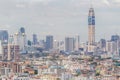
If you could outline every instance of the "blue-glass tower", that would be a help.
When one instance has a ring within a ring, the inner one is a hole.
[[[48,51],[52,49],[53,49],[53,40],[54,40],[52,35],[47,35],[46,38],[46,50]]]

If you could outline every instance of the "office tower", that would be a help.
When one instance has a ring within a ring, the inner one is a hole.
[[[28,46],[31,46],[32,45],[32,41],[28,40],[27,43]]]
[[[8,53],[8,58],[7,59],[8,61],[12,60],[17,61],[19,60],[19,52],[20,54],[19,49],[20,51],[19,45],[11,44],[8,43],[7,49]]]
[[[44,40],[40,40],[39,43],[40,47],[45,48],[45,41]]]
[[[8,38],[9,34],[8,36],[8,31],[6,30],[0,30],[0,40],[3,42],[8,42]]]
[[[94,8],[91,7],[89,10],[88,19],[88,52],[94,52],[95,48],[95,17]]]
[[[19,43],[19,35],[20,34],[16,33],[14,35],[14,44],[18,45]]]
[[[21,33],[18,33],[14,34],[13,38],[14,36],[14,44],[18,44],[20,48],[20,51],[24,51],[25,49],[26,44],[27,46],[26,35],[25,33],[19,34]]]
[[[0,43],[0,60],[3,60],[3,48],[1,40]]]
[[[117,51],[117,43],[113,41],[107,41],[106,44],[106,50],[108,53],[115,54]]]
[[[35,34],[33,34],[33,45],[37,45],[38,41],[37,40],[37,35]]]
[[[105,39],[101,39],[99,42],[99,46],[101,49],[106,47],[106,40]]]
[[[120,36],[118,35],[112,35],[111,37],[111,41],[115,43],[116,43],[117,47],[116,54],[119,55],[120,51]]]
[[[13,44],[14,42],[14,36],[12,35],[10,35],[8,42],[9,44]]]
[[[48,35],[47,37],[46,35],[46,50],[50,50],[53,49],[53,36],[52,35]]]
[[[25,28],[23,27],[21,27],[19,31],[21,34],[24,33],[25,33]]]
[[[25,33],[22,33],[20,41],[21,45],[20,43],[20,49],[21,51],[25,51],[25,48],[27,44],[26,35]]]
[[[53,47],[55,50],[59,50],[59,41],[55,40],[54,39]]]
[[[4,44],[6,43],[2,44],[3,60],[9,60],[7,61],[14,60],[16,61],[19,60],[19,54],[20,50],[19,45],[17,41],[18,35],[16,33],[13,37],[13,35],[10,35],[9,39],[8,44]],[[17,37],[16,38],[16,36],[17,36]],[[15,40],[16,40],[16,41],[15,42]]]
[[[79,35],[76,35],[75,38],[75,51],[78,51],[80,46],[79,47],[80,43],[80,39]]]
[[[120,39],[119,35],[112,35],[111,37],[111,41],[116,41],[120,40]]]
[[[74,51],[74,38],[66,37],[65,40],[65,51],[70,52]]]
[[[97,44],[97,50],[100,51],[104,51],[105,53],[106,49],[106,40],[104,39],[100,39],[100,40]]]
[[[18,39],[20,50],[21,51],[25,51],[25,47],[27,44],[26,36],[25,31],[25,30],[22,26],[19,30],[18,35]],[[17,36],[16,35],[16,37],[17,37]]]
[[[8,44],[4,44],[3,46],[2,44],[3,56],[3,60],[8,60]]]
[[[59,51],[64,51],[65,47],[65,42],[64,41],[60,41],[59,44]]]

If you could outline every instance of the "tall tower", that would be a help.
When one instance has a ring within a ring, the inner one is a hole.
[[[74,38],[70,37],[66,37],[65,40],[65,51],[70,52],[74,51]]]
[[[37,35],[35,34],[33,34],[33,45],[37,45],[38,41],[37,39]]]
[[[53,42],[54,40],[52,35],[47,35],[46,38],[46,50],[48,51],[52,49],[53,49]]]
[[[91,7],[89,10],[88,19],[88,52],[94,52],[95,48],[95,17],[94,8]]]

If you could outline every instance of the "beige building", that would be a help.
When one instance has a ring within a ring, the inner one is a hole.
[[[92,8],[89,9],[88,20],[88,52],[94,52],[95,50],[95,16],[94,9]]]

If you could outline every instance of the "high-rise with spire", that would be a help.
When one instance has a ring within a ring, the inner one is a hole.
[[[94,52],[95,46],[95,17],[94,8],[92,6],[89,10],[88,19],[88,52]]]

